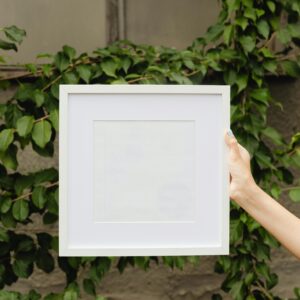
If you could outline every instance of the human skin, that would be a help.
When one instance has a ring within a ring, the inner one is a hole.
[[[284,246],[288,250],[300,260],[300,219],[293,214],[265,192],[256,184],[251,172],[249,152],[242,146],[238,142],[230,130],[225,132],[225,142],[229,149],[229,159],[228,163],[230,175],[230,186],[229,190],[230,198],[246,211]]]

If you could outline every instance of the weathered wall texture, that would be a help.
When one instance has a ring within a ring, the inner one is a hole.
[[[162,0],[130,0],[125,2],[125,36],[129,39],[137,43],[144,43],[156,45],[161,45],[179,48],[183,48],[188,45],[196,38],[203,35],[208,27],[216,22],[218,13],[221,5],[218,1],[204,0]]]
[[[78,0],[28,0],[24,1],[16,0],[0,0],[0,27],[15,25],[26,30],[27,36],[17,52],[11,51],[6,51],[7,63],[27,63],[35,61],[37,53],[55,53],[60,50],[63,45],[67,44],[76,48],[78,53],[91,51],[98,47],[103,47],[106,43],[106,4],[105,0],[90,0],[86,1]],[[44,63],[46,59],[40,59],[38,63]]]
[[[99,288],[99,292],[111,299],[130,300],[177,300],[210,299],[211,294],[219,291],[219,287],[224,277],[213,272],[215,257],[204,256],[198,267],[186,266],[184,271],[173,270],[161,265],[153,265],[149,271],[145,272],[136,268],[127,268],[123,275],[119,275],[115,267],[105,277]],[[33,49],[32,41],[30,35],[31,30],[38,30],[38,35],[42,38],[47,32],[48,40],[52,38],[58,18],[66,26],[73,26],[78,21],[82,27],[77,39],[76,32],[65,31],[59,26],[55,29],[60,31],[62,39],[49,44],[44,40],[39,49],[48,52],[57,51],[57,44],[71,43],[79,52],[87,48],[92,49],[101,44],[105,39],[105,30],[102,15],[95,19],[88,17],[90,13],[101,10],[103,1],[88,0],[89,5],[84,5],[85,1],[73,1],[68,0],[60,1],[60,5],[66,5],[71,15],[61,15],[54,13],[58,7],[58,1],[43,1],[31,0],[26,1],[27,8],[20,5],[20,1],[14,0],[0,0],[0,7],[1,25],[8,25],[15,24],[28,29],[29,36],[20,50],[29,53],[22,57],[22,61],[33,58],[36,53]],[[125,36],[137,43],[160,44],[182,48],[190,43],[196,37],[201,35],[207,26],[213,23],[217,15],[217,1],[199,0],[182,1],[178,0],[151,1],[145,0],[127,0],[125,4]],[[272,95],[283,103],[284,113],[274,106],[270,111],[269,123],[273,125],[288,138],[296,131],[300,129],[300,81],[285,80],[281,79],[271,79]],[[292,297],[292,289],[296,286],[300,286],[300,263],[289,252],[282,248],[273,252],[272,269],[279,274],[279,284],[275,289],[281,297]],[[58,268],[50,276],[38,270],[27,280],[20,280],[9,289],[25,291],[35,288],[43,293],[59,291],[63,288],[64,280],[63,273]],[[44,167],[58,166],[57,147],[54,159],[42,158],[35,154],[28,148],[19,156],[20,162],[20,171],[34,171]],[[35,224],[20,229],[28,233],[43,230],[42,222],[37,218]],[[283,199],[278,200],[300,217],[300,206]],[[48,22],[48,32],[38,28],[40,22],[44,22]],[[0,100],[5,101],[12,91],[0,93]],[[16,19],[17,9],[22,9],[24,20]],[[37,12],[28,11],[30,6],[36,5]],[[32,19],[33,15],[40,19],[33,23]],[[57,228],[53,225],[52,232],[57,232]],[[44,11],[43,15],[39,16],[38,10]],[[92,21],[92,31],[87,28]],[[49,3],[50,10],[45,9]],[[7,14],[8,10],[15,14]],[[101,40],[96,39],[97,34]],[[108,0],[117,3],[118,1]]]

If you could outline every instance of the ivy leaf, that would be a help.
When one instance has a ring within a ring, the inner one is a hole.
[[[96,294],[95,286],[94,282],[90,279],[85,278],[83,281],[83,287],[86,293],[90,295],[95,296]]]
[[[284,144],[283,138],[282,137],[280,133],[275,129],[271,127],[267,127],[261,131],[263,135],[267,136],[269,138],[276,144],[280,146]]]
[[[32,138],[37,145],[42,148],[44,148],[46,144],[50,141],[51,137],[51,127],[50,123],[46,120],[41,120],[34,125],[32,133]]]
[[[251,8],[253,7],[253,1],[251,0],[242,0],[242,4],[246,7]],[[240,2],[241,1],[236,1],[238,6],[239,6]]]
[[[37,72],[37,65],[36,65],[32,63],[27,63],[26,65],[25,63],[25,68],[30,72],[34,74],[38,73]]]
[[[296,63],[298,62],[286,60],[281,63],[281,65],[285,73],[290,76],[296,78],[300,76],[300,66]]]
[[[62,72],[68,68],[69,64],[69,60],[63,52],[58,52],[54,57],[54,62],[55,66],[59,69],[60,72]]]
[[[58,252],[58,246],[59,242],[58,241],[58,237],[56,236],[52,236],[51,245],[51,249],[56,250],[54,251]]]
[[[8,236],[7,230],[4,230],[6,229],[0,227],[0,242],[8,242],[9,240],[9,234]]]
[[[289,191],[289,195],[290,199],[294,202],[300,202],[300,188],[297,188],[293,189]]]
[[[265,47],[261,47],[263,48],[260,48],[259,52],[263,54],[264,57],[269,58],[274,58],[274,54],[267,48]]]
[[[261,275],[269,281],[270,279],[270,271],[268,265],[264,263],[260,262],[259,261],[256,265],[256,269],[257,273]]]
[[[67,45],[64,45],[63,48],[63,52],[67,55],[70,60],[74,59],[76,55],[76,50],[73,48]]]
[[[271,161],[271,159],[268,155],[261,151],[256,151],[254,155],[257,162],[262,169],[267,168],[274,169],[272,170],[276,169]]]
[[[277,32],[277,36],[279,40],[282,44],[286,44],[290,42],[292,37],[291,36],[289,30],[287,28],[283,28],[281,29]]]
[[[131,64],[131,61],[129,57],[124,57],[126,58],[122,59],[121,64],[122,62],[122,68],[124,71],[126,75]]]
[[[12,210],[10,210],[6,213],[1,215],[1,221],[4,227],[9,228],[15,228],[17,223],[14,218],[12,214]]]
[[[247,27],[248,25],[248,20],[246,18],[242,17],[237,17],[235,20],[236,25],[240,26],[244,31]]]
[[[274,13],[276,8],[275,3],[272,1],[267,1],[267,5],[271,12]]]
[[[52,236],[50,234],[43,232],[41,233],[37,233],[37,236],[38,242],[40,246],[43,250],[47,250],[51,248]]]
[[[114,60],[110,59],[111,60],[106,60],[102,62],[101,63],[101,67],[106,75],[112,77],[117,78],[116,73],[115,75],[118,66],[116,62]]]
[[[68,84],[77,84],[79,82],[79,78],[77,74],[74,72],[67,72],[63,74],[63,78],[62,76],[64,82]]]
[[[6,168],[15,170],[17,168],[18,164],[16,154],[17,156],[17,146],[13,144],[11,144],[6,152],[0,152],[0,159]]]
[[[237,93],[238,93],[245,89],[248,83],[248,75],[246,74],[239,74],[236,79],[236,83],[238,87],[238,89]]]
[[[47,198],[45,196],[45,191],[46,191],[45,187],[41,186],[36,186],[38,187],[35,187],[32,193],[32,200],[35,206],[40,209],[43,209],[47,201]]]
[[[260,89],[255,89],[250,92],[250,97],[254,98],[254,99],[259,101],[265,104],[266,105],[268,105],[268,101],[269,101],[271,97],[270,98],[270,93],[268,89],[266,88],[258,88]]]
[[[18,120],[16,126],[17,132],[19,136],[24,137],[31,133],[33,126],[34,122],[34,118],[31,116],[24,116]]]
[[[35,90],[33,94],[33,98],[37,106],[37,107],[41,107],[43,105],[45,98],[45,97],[44,93],[40,90]]]
[[[288,24],[287,27],[288,31],[289,31],[292,38],[300,38],[300,24],[296,23],[297,24]]]
[[[194,70],[195,69],[195,65],[191,59],[185,59],[183,62],[185,66],[191,70]]]
[[[231,25],[226,26],[223,34],[224,42],[227,45],[229,45],[233,35],[233,32],[234,26],[230,24]]]
[[[74,291],[69,290],[65,292],[63,298],[63,300],[77,300],[78,298],[77,293]]]
[[[59,99],[59,84],[53,84],[50,89],[51,93],[54,98]]]
[[[47,225],[49,224],[53,224],[53,223],[57,222],[58,218],[58,216],[48,212],[46,212],[43,216],[43,223]]]
[[[262,9],[255,9],[256,14],[258,18],[259,18],[265,14],[265,11]]]
[[[233,243],[237,241],[242,238],[243,234],[243,225],[241,221],[239,220],[232,220],[230,223],[230,242]]]
[[[57,109],[56,109],[52,111],[51,111],[49,115],[49,119],[51,122],[54,129],[58,132],[59,130],[59,114]]]
[[[16,220],[21,221],[23,221],[28,217],[29,213],[29,206],[27,201],[22,199],[19,199],[18,201],[17,199],[13,205],[12,210],[13,216]]]
[[[48,251],[41,249],[39,249],[36,254],[36,263],[37,267],[44,271],[44,272],[49,273],[53,271],[54,267],[54,260],[52,256]]]
[[[184,76],[179,73],[172,72],[170,75],[170,79],[180,84],[193,84],[193,82],[188,78]]]
[[[256,17],[257,17],[254,9],[249,7],[247,7],[244,12],[244,16],[249,19],[250,19],[255,22],[256,21]]]
[[[58,189],[56,189],[55,192],[53,192],[49,193],[49,195],[47,203],[47,208],[48,212],[49,212],[55,215],[58,215]]]
[[[14,137],[14,130],[12,129],[5,129],[1,131],[0,136],[0,150],[1,152],[5,152],[9,146],[13,141]]]
[[[230,290],[230,294],[232,295],[233,299],[238,300],[244,300],[245,298],[245,286],[243,281],[242,280],[238,280],[232,284],[232,286]]]
[[[299,299],[300,297],[300,288],[294,288],[294,293]]]
[[[21,102],[27,101],[28,100],[32,100],[34,90],[33,86],[28,83],[21,83],[21,84],[18,88],[16,94],[15,93],[14,97]]]
[[[17,51],[17,48],[15,44],[13,43],[7,42],[1,39],[0,40],[0,49],[8,50],[12,50]]]
[[[22,252],[28,252],[34,249],[35,251],[35,244],[32,238],[28,236],[24,235],[22,235],[18,237],[21,237],[16,246],[15,251],[19,253]]]
[[[267,22],[267,21],[264,20],[260,20],[257,24],[257,28],[259,33],[266,39],[268,38],[270,32],[270,28]]]
[[[47,53],[40,53],[36,55],[36,58],[50,58],[50,59],[54,57],[53,54]]]
[[[236,0],[229,0],[227,1],[228,7],[228,12],[231,13],[233,11],[237,10],[240,4],[240,1]]]
[[[51,64],[43,64],[41,67],[42,71],[45,76],[49,78],[50,77],[52,72],[52,68]]]
[[[87,83],[89,83],[92,73],[91,71],[91,67],[86,65],[80,65],[76,67],[76,71],[77,71],[81,79],[82,79]]]
[[[44,182],[48,182],[58,180],[58,174],[57,170],[53,168],[51,168],[47,169],[41,170],[35,173],[34,174],[34,180],[35,184],[39,184]]]
[[[109,83],[111,84],[128,84],[128,82],[123,78],[117,78],[119,79],[113,80]]]
[[[28,188],[34,184],[34,176],[30,175],[20,175],[20,173],[17,177],[14,185],[15,191],[17,195],[21,195],[23,193],[24,189]]]
[[[268,71],[274,74],[276,74],[277,66],[277,65],[276,61],[272,60],[265,60],[263,64],[263,67]]]
[[[7,213],[9,210],[12,204],[12,202],[10,198],[6,197],[7,198],[2,199],[0,205],[0,209],[1,213]]]
[[[11,41],[16,42],[20,44],[25,36],[26,36],[26,31],[17,27],[14,24],[13,26],[7,27],[4,28],[5,35],[11,40]]]
[[[255,43],[253,39],[251,38],[253,37],[247,36],[242,36],[240,39],[240,43],[246,53],[251,52],[255,47]]]
[[[220,24],[215,24],[217,25],[210,26],[207,31],[205,35],[205,38],[207,41],[208,42],[217,40],[222,34],[224,31],[224,25]]]
[[[27,278],[32,274],[33,270],[33,264],[32,262],[25,259],[17,258],[12,265],[13,272],[19,277],[23,278]]]

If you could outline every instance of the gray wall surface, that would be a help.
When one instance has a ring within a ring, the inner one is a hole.
[[[98,47],[102,47],[106,45],[106,4],[105,0],[87,0],[89,1],[77,0],[0,0],[0,27],[15,25],[27,31],[27,36],[24,41],[20,46],[18,52],[10,51],[5,52],[7,56],[7,63],[13,64],[34,62],[37,54],[42,53],[55,53],[61,49],[63,45],[67,44],[74,47],[78,53],[91,51]],[[38,62],[43,63],[42,59]]]
[[[205,0],[161,0],[129,0],[125,2],[125,36],[134,42],[139,43],[144,43],[156,45],[161,45],[179,48],[183,48],[190,44],[196,38],[204,34],[206,30],[210,25],[214,24],[217,19],[220,6],[217,1]]]
[[[202,34],[209,25],[213,23],[217,15],[217,1],[182,0],[125,0],[124,10],[120,10],[120,1],[114,0],[108,0],[111,4],[110,9],[116,9],[114,13],[105,13],[109,18],[104,22],[105,16],[104,12],[106,3],[101,0],[90,0],[86,1],[74,0],[0,0],[0,26],[15,24],[26,29],[28,33],[28,37],[23,44],[14,59],[22,61],[32,61],[37,53],[57,51],[64,44],[74,45],[78,52],[91,50],[98,46],[105,45],[106,41],[111,40],[107,34],[112,26],[116,26],[116,30],[124,29],[122,34],[127,38],[137,43],[173,46],[181,48],[191,43],[192,39]],[[177,270],[173,271],[162,265],[153,265],[149,271],[145,272],[140,269],[129,267],[121,276],[114,267],[105,277],[99,287],[99,292],[112,300],[172,300],[191,300],[195,299],[202,300],[210,299],[211,294],[218,291],[224,276],[213,272],[215,257],[202,256],[199,267],[186,266],[184,271]],[[276,128],[288,138],[296,131],[300,129],[300,81],[279,79],[270,79],[272,95],[281,102],[284,108],[283,113],[277,107],[272,107],[269,113],[269,123]],[[282,297],[292,297],[292,291],[295,286],[300,286],[300,262],[284,249],[273,250],[271,267],[279,276],[279,284],[274,290]],[[23,291],[28,291],[32,288],[38,289],[41,293],[61,291],[65,283],[64,275],[57,267],[55,271],[49,275],[37,269],[29,279],[22,279],[8,289]],[[23,172],[33,171],[50,166],[58,166],[57,145],[54,159],[41,158],[28,147],[19,155],[20,163],[19,170]],[[34,224],[17,230],[28,233],[44,230],[57,233],[57,226],[45,227],[37,216]],[[300,206],[283,197],[278,201],[300,217]],[[14,90],[0,93],[1,102],[5,101]],[[122,24],[114,18],[123,12]]]
[[[16,54],[13,50],[5,52],[8,64],[27,63],[35,61],[37,53],[55,53],[61,49],[63,45],[67,44],[75,48],[78,53],[89,52],[98,47],[102,47],[119,38],[126,38],[136,43],[144,43],[184,48],[190,44],[194,39],[202,35],[206,30],[217,18],[220,6],[217,1],[205,0],[162,0],[129,0],[125,1],[117,0],[26,0],[0,0],[0,27],[15,25],[26,30],[27,36]],[[40,63],[47,62],[41,58]]]

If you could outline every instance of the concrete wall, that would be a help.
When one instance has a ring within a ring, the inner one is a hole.
[[[218,1],[204,0],[162,0],[127,0],[123,1],[119,0],[26,0],[0,0],[0,27],[15,25],[27,31],[27,37],[19,48],[19,52],[9,51],[5,52],[8,64],[27,63],[35,61],[37,53],[55,53],[66,44],[75,47],[78,53],[89,52],[98,47],[102,47],[115,40],[126,38],[137,43],[146,43],[156,45],[162,45],[183,48],[190,44],[195,38],[201,36],[212,23],[216,20],[219,9]],[[47,60],[38,60],[42,63]]]
[[[26,0],[26,7],[23,0],[0,0],[0,25],[16,24],[27,29],[28,33],[28,39],[21,48],[19,59],[23,61],[32,60],[36,53],[43,51],[49,52],[56,51],[62,44],[69,43],[80,51],[87,48],[91,50],[105,41],[103,37],[109,30],[103,28],[103,17],[96,17],[99,10],[103,9],[104,2],[92,0],[85,1],[73,0]],[[104,278],[98,291],[112,300],[158,300],[177,300],[210,299],[211,294],[218,291],[224,276],[213,273],[215,257],[203,256],[198,267],[186,266],[183,272],[178,270],[173,271],[162,265],[154,266],[147,272],[134,268],[129,267],[121,276],[114,267]],[[124,36],[138,43],[147,43],[174,46],[181,48],[189,44],[193,38],[199,36],[216,17],[217,1],[181,0],[126,0],[124,8]],[[286,80],[280,79],[270,80],[272,95],[283,103],[284,113],[275,107],[271,108],[269,115],[269,123],[275,127],[287,137],[291,136],[294,132],[300,129],[300,81]],[[273,251],[271,267],[279,276],[279,285],[274,289],[282,297],[292,297],[292,290],[296,285],[300,286],[300,262],[283,248]],[[64,275],[57,267],[55,271],[49,275],[38,270],[28,279],[22,279],[10,289],[25,291],[35,288],[44,293],[59,291],[64,287]],[[57,166],[57,144],[55,158],[49,159],[40,157],[27,148],[19,155],[21,172],[34,171],[46,166]],[[41,220],[36,216],[35,223],[19,230],[27,233],[44,230]],[[279,201],[300,217],[300,206],[282,197]],[[14,91],[10,91],[0,94],[1,101],[5,101]],[[109,14],[110,26],[114,26],[117,13]],[[114,4],[109,8],[118,10],[119,1],[108,0]],[[50,227],[46,226],[45,230],[57,233],[57,226]],[[42,20],[46,20],[47,27],[46,31],[41,26]],[[41,40],[40,44],[37,51],[35,41]],[[63,13],[62,6],[69,14]],[[82,30],[76,27],[78,22]],[[118,24],[117,30],[123,27]],[[47,37],[43,40],[45,32]],[[53,37],[57,33],[59,37]],[[99,40],[94,37],[99,36]]]
[[[183,48],[190,44],[192,40],[204,34],[207,28],[216,21],[220,6],[217,1],[205,0],[162,0],[129,0],[125,2],[125,36],[134,42],[168,46],[179,48]]]
[[[7,62],[12,64],[33,62],[38,53],[55,53],[59,50],[66,44],[75,47],[78,53],[91,51],[98,47],[102,47],[106,45],[106,0],[87,0],[89,1],[78,0],[0,0],[0,27],[15,25],[27,31],[27,37],[21,45],[18,52],[10,51],[5,52],[8,57]]]

